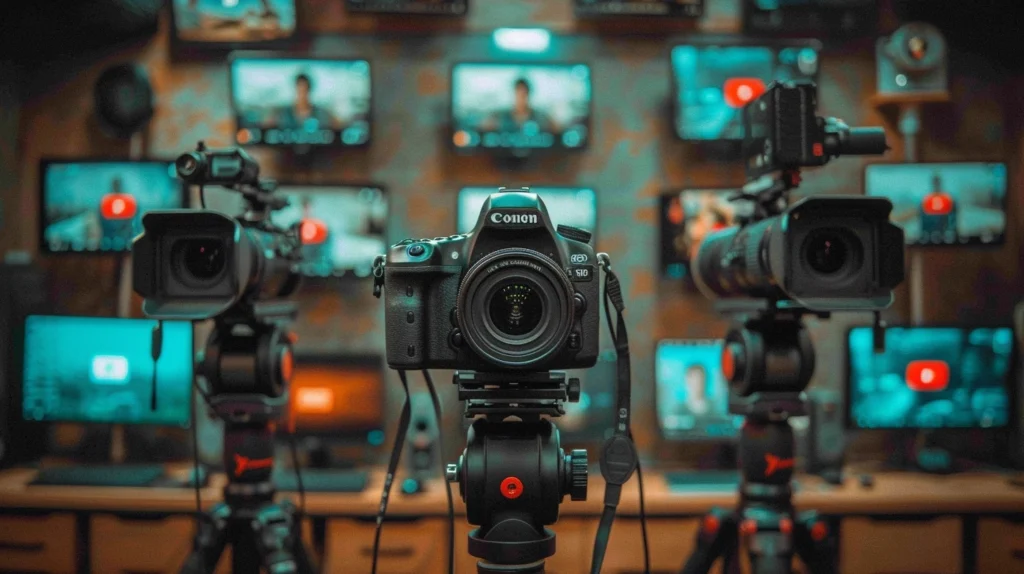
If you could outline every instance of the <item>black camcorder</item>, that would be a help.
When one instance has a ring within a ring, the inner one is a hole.
[[[198,320],[216,317],[236,306],[251,307],[257,303],[287,297],[297,289],[300,278],[298,264],[301,257],[301,241],[296,230],[281,229],[270,224],[268,212],[287,205],[287,200],[273,195],[274,183],[258,179],[259,166],[241,150],[211,151],[200,145],[197,151],[182,155],[175,164],[180,177],[189,183],[222,185],[239,191],[248,200],[249,208],[242,217],[234,217],[208,209],[165,210],[148,212],[142,217],[143,232],[133,242],[133,289],[144,298],[143,311],[147,316],[155,318]]]
[[[594,366],[598,352],[599,322],[599,287],[597,262],[589,231],[560,225],[555,230],[543,201],[527,189],[501,189],[486,200],[475,228],[467,234],[429,239],[407,239],[392,246],[387,252],[384,267],[386,291],[386,353],[389,366],[396,369],[450,368],[480,371],[574,369]]]
[[[893,205],[887,199],[861,196],[835,195],[805,198],[784,208],[786,193],[799,184],[799,167],[822,165],[838,155],[883,154],[887,149],[884,130],[877,128],[850,128],[840,120],[815,116],[816,90],[813,84],[773,83],[766,92],[744,108],[744,146],[749,184],[735,199],[756,202],[755,215],[740,225],[715,232],[704,239],[692,266],[695,284],[710,299],[746,298],[765,299],[817,311],[878,310],[891,305],[894,289],[904,278],[903,231],[888,220]],[[767,175],[781,173],[778,180]]]

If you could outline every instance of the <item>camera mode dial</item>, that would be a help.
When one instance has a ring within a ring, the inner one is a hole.
[[[560,224],[557,226],[556,230],[558,234],[566,238],[589,244],[592,238],[592,233],[582,229]]]
[[[588,478],[588,460],[587,451],[583,449],[573,449],[570,454],[566,456],[566,461],[568,473],[567,480],[567,493],[573,501],[585,501],[587,496]]]

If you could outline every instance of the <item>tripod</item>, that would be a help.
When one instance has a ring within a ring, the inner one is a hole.
[[[284,413],[287,402],[287,387],[292,371],[291,339],[280,323],[280,319],[294,316],[294,307],[285,304],[257,317],[223,317],[218,319],[205,347],[200,370],[210,384],[209,406],[225,424],[223,454],[228,483],[224,489],[224,500],[201,518],[192,552],[181,569],[182,574],[205,574],[213,572],[225,548],[232,547],[232,574],[257,574],[262,571],[274,574],[311,574],[315,571],[303,543],[295,506],[288,501],[280,503],[273,501],[276,493],[271,479],[274,459],[274,426]]]
[[[556,523],[559,505],[567,493],[574,501],[587,499],[587,451],[578,448],[567,455],[561,448],[558,430],[552,422],[540,416],[557,417],[564,414],[563,402],[579,400],[580,387],[578,379],[566,379],[564,372],[518,373],[456,372],[453,378],[459,389],[459,401],[466,401],[465,416],[476,419],[468,430],[467,445],[457,464],[447,464],[446,477],[451,482],[458,482],[470,524],[479,526],[469,533],[468,552],[479,559],[477,574],[544,573],[544,560],[556,553],[555,534],[545,526]]]
[[[733,511],[714,509],[704,517],[697,535],[696,549],[684,566],[682,574],[706,574],[718,558],[722,558],[725,574],[740,573],[739,546],[744,542],[753,574],[787,574],[791,571],[793,554],[797,554],[813,574],[832,574],[837,572],[829,542],[829,525],[813,512],[797,513],[793,507],[791,482],[795,458],[793,433],[788,418],[805,414],[803,392],[814,370],[814,350],[800,318],[804,310],[780,311],[771,309],[760,312],[730,331],[726,338],[722,358],[723,372],[732,384],[729,411],[745,417],[739,441],[739,465],[742,476],[739,507]]]

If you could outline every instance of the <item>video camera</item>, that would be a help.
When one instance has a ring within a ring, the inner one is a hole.
[[[133,289],[144,297],[143,310],[146,315],[154,318],[200,320],[218,316],[238,305],[252,312],[258,303],[286,297],[297,289],[300,278],[301,241],[297,229],[282,229],[270,223],[269,212],[288,206],[287,199],[273,195],[277,183],[259,178],[259,165],[241,149],[209,150],[200,142],[195,152],[183,154],[174,162],[178,175],[188,183],[199,185],[217,184],[241,193],[247,203],[247,209],[241,217],[232,217],[212,210],[200,209],[150,211],[142,217],[143,233],[133,241]]]
[[[850,128],[840,120],[815,116],[816,88],[812,83],[773,83],[764,94],[744,107],[744,149],[749,183],[731,199],[755,202],[754,215],[735,226],[711,234],[702,242],[693,266],[694,280],[701,292],[711,299],[745,298],[766,299],[816,311],[853,310],[878,310],[892,304],[893,290],[904,278],[903,231],[888,220],[893,207],[888,199],[845,195],[806,198],[786,207],[787,193],[798,185],[800,167],[823,165],[838,155],[880,155],[888,149],[882,128]]]

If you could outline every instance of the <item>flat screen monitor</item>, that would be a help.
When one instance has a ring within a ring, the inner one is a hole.
[[[661,16],[695,18],[703,14],[704,0],[575,0],[575,11],[578,16]]]
[[[171,0],[173,35],[176,44],[224,49],[271,44],[294,37],[296,29],[296,9],[295,0]]]
[[[865,172],[865,190],[867,195],[886,197],[893,203],[891,220],[903,228],[906,244],[911,245],[931,245],[1000,244],[1004,242],[1006,226],[1007,171],[1004,163],[926,163],[922,164],[875,164],[867,166]]]
[[[133,238],[142,232],[141,217],[146,211],[187,207],[184,183],[177,178],[172,161],[89,160],[44,160],[41,164],[40,219],[40,248],[45,253],[121,253],[130,251]]]
[[[388,203],[383,187],[371,184],[361,185],[341,184],[311,186],[281,185],[277,192],[290,200],[288,206],[271,214],[272,221],[282,227],[290,227],[298,223],[303,243],[303,261],[300,266],[303,275],[313,277],[331,277],[350,276],[361,278],[371,276],[373,259],[386,251],[386,228],[388,213]]]
[[[293,422],[296,435],[357,442],[379,447],[383,440],[385,388],[384,383],[384,365],[378,357],[348,357],[336,355],[300,355],[296,356],[290,388],[288,415]]]
[[[467,13],[469,0],[345,0],[347,10],[351,12],[414,14],[460,16]]]
[[[236,142],[241,145],[292,146],[362,146],[369,144],[371,133],[371,67],[368,61],[359,59],[353,60],[312,59],[292,57],[235,56],[231,61],[230,69],[232,102],[236,119]]]
[[[686,141],[741,141],[743,134],[742,108],[747,103],[759,96],[772,81],[816,79],[819,67],[819,46],[813,42],[761,45],[749,44],[734,40],[710,41],[694,41],[674,46],[670,55],[674,89],[674,123],[677,136]]]
[[[655,355],[656,410],[660,429],[665,438],[687,440],[730,440],[736,437],[741,426],[743,417],[728,413],[729,387],[720,365],[723,346],[723,340],[701,339],[686,340],[663,340],[658,342]]]
[[[22,412],[25,420],[38,421],[187,426],[191,419],[191,393],[193,381],[193,325],[186,321],[163,321],[159,358],[154,363],[152,345],[158,321],[145,319],[105,318],[32,315],[26,319],[25,332]],[[156,409],[152,409],[154,369],[156,378]]]
[[[614,419],[617,385],[617,367],[616,356],[613,351],[607,351],[600,354],[594,366],[588,369],[570,370],[566,372],[568,377],[574,377],[580,380],[581,393],[578,403],[564,403],[565,414],[559,418],[555,422],[561,434],[563,444],[572,449],[579,445],[596,444],[604,441],[614,431]]]
[[[1014,337],[1011,327],[990,328],[970,327],[890,327],[885,330],[885,353],[874,353],[871,327],[856,327],[848,333],[847,426],[857,429],[952,429],[1007,427],[1011,419],[1011,384],[1014,358]]]
[[[590,139],[591,93],[591,75],[589,66],[580,64],[458,63],[452,67],[452,143],[458,151],[485,150],[511,152],[530,150],[577,150],[585,147]]]
[[[588,188],[566,187],[530,187],[530,191],[537,194],[542,199],[555,226],[561,224],[595,232],[597,221],[597,207],[595,190]],[[457,233],[466,233],[472,230],[476,224],[486,199],[498,190],[497,186],[466,187],[460,190],[458,197],[457,222]]]
[[[731,202],[729,198],[732,190],[718,189],[690,189],[666,194],[661,197],[660,213],[661,273],[663,277],[671,279],[682,279],[690,277],[690,263],[695,256],[704,238],[709,234],[734,225],[738,214],[743,215],[750,211],[750,206],[745,202]]]

